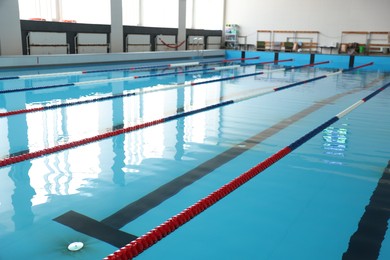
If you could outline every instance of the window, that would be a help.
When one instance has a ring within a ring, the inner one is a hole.
[[[178,28],[178,0],[166,0],[162,1],[156,0],[141,0],[141,25],[144,26],[157,27],[161,27]]]
[[[74,20],[79,23],[104,24],[111,24],[111,14],[110,10],[111,4],[111,0],[19,0],[20,19],[42,18],[49,21]],[[124,25],[174,28],[178,28],[179,0],[122,0],[122,13]],[[186,0],[186,28],[219,30],[223,30],[224,0]]]
[[[41,18],[50,21],[56,20],[56,8],[57,0],[19,0],[19,9],[20,19],[24,19],[26,20],[34,18]]]
[[[111,0],[62,0],[62,20],[74,20],[80,23],[103,24],[111,24]]]
[[[122,9],[123,25],[127,25],[136,26],[140,25],[140,1],[143,1],[141,0],[123,0],[122,3]]]
[[[42,18],[48,21],[75,20],[80,23],[107,24],[111,24],[110,4],[110,0],[19,0],[19,7],[20,19],[28,20],[32,18]]]

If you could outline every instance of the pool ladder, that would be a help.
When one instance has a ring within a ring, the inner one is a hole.
[[[203,59],[204,55],[203,46],[203,38],[201,37],[195,37],[193,40],[196,45],[197,54],[198,58],[199,58]]]

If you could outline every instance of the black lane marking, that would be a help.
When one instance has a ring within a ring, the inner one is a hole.
[[[118,229],[126,225],[137,218],[176,194],[186,187],[210,173],[219,167],[230,161],[275,134],[284,129],[293,123],[318,109],[329,102],[321,102],[313,105],[288,118],[281,121],[269,128],[259,133],[240,143],[191,170],[167,183],[134,202],[126,206],[110,216],[102,220],[102,223]]]
[[[113,228],[93,219],[86,216],[78,213],[74,211],[70,211],[66,213],[54,219],[54,220],[75,230],[95,238],[99,239],[119,248],[125,245],[131,241],[137,238],[137,236],[129,234],[120,230]]]
[[[285,128],[300,119],[324,106],[335,99],[339,97],[343,94],[339,94],[331,98],[327,99],[317,103],[280,122],[235,146],[209,160],[179,177],[178,177],[136,201],[126,206],[100,222],[74,211],[70,211],[54,219],[55,221],[71,228],[77,231],[106,242],[119,248],[136,239],[138,237],[119,230],[123,226],[160,204],[194,182],[205,176],[220,166],[229,161],[258,144],[262,141]]]
[[[364,213],[358,225],[357,231],[351,236],[348,249],[343,255],[344,260],[355,259],[378,259],[382,243],[388,228],[388,221],[390,217],[390,160],[382,175],[377,186],[372,195]]]
[[[155,190],[136,201],[126,206],[115,213],[99,222],[74,211],[70,211],[54,219],[56,221],[83,233],[99,239],[113,245],[121,243],[115,238],[118,229],[122,227],[172,196],[176,194],[183,189],[206,175],[225,163],[233,159],[237,156],[250,149],[267,138],[275,134],[304,117],[328,104],[342,97],[363,90],[361,89],[355,89],[344,93],[340,93],[315,103],[309,107],[297,113],[290,117],[279,122],[267,129],[255,135],[200,165],[194,169],[177,178]],[[121,247],[137,238],[133,234],[131,239],[116,247]],[[369,87],[373,85],[380,80],[378,78],[365,86]],[[93,222],[93,231],[88,228],[92,226]],[[86,223],[84,228],[84,221]]]
[[[20,151],[13,153],[10,154],[6,157],[12,157],[21,155],[30,153],[30,150],[28,149]]]

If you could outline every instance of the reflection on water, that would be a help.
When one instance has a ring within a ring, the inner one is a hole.
[[[102,173],[110,177],[111,182],[119,186],[125,186],[127,177],[139,172],[139,167],[146,159],[159,158],[178,161],[182,160],[189,143],[203,143],[207,140],[217,140],[220,117],[220,111],[216,110],[206,114],[202,113],[167,124],[162,124],[139,131],[117,136],[111,139],[52,154],[44,157],[32,160],[29,168],[23,171],[25,175],[31,177],[29,184],[32,192],[26,192],[30,197],[29,201],[30,207],[50,203],[52,196],[68,196],[78,194],[89,196],[89,189],[93,187],[95,179],[102,178]],[[19,143],[23,141],[23,146],[33,151],[55,146],[59,144],[92,136],[111,129],[118,125],[131,125],[164,117],[177,113],[181,113],[183,108],[187,107],[196,108],[207,106],[219,99],[223,89],[223,84],[215,83],[205,88],[181,88],[173,90],[139,95],[126,98],[94,103],[83,106],[75,106],[16,116],[12,116],[4,120],[8,120],[7,137],[11,150],[21,150]],[[124,88],[124,83],[111,84],[113,93],[121,93]],[[180,76],[177,82],[182,82],[186,79]],[[53,99],[55,103],[64,102]],[[215,129],[209,132],[205,129]],[[10,150],[6,146],[3,150]],[[33,97],[26,95],[30,100]],[[17,131],[12,129],[17,126]]]
[[[324,148],[326,154],[333,156],[333,160],[332,161],[328,161],[329,164],[342,164],[342,162],[336,160],[337,157],[344,157],[344,153],[347,147],[347,137],[348,133],[347,126],[348,125],[344,124],[345,127],[340,128],[331,126],[323,130],[323,141],[324,139],[323,150]]]
[[[14,253],[21,243],[27,244],[25,251],[37,253],[36,247],[42,247],[40,252],[47,253],[46,242],[52,239],[51,235],[63,232],[67,238],[78,236],[77,232],[53,222],[54,218],[72,209],[99,221],[131,201],[187,171],[199,166],[202,161],[212,158],[226,148],[292,114],[306,108],[308,103],[323,99],[325,95],[334,95],[344,90],[335,86],[343,76],[322,83],[318,83],[223,108],[197,114],[74,148],[6,167],[5,181],[1,181],[5,197],[0,200],[1,214],[0,223],[8,232],[1,233],[1,245],[7,244],[7,252],[0,252],[0,258]],[[265,75],[257,80],[245,79],[138,95],[71,107],[0,119],[0,149],[5,156],[10,151],[17,152],[23,149],[35,150],[53,146],[73,140],[78,140],[111,130],[165,117],[214,104],[224,97],[237,98],[243,93],[266,86],[270,86],[270,82],[280,84],[316,76],[316,70],[310,69],[303,72],[275,73]],[[64,103],[68,100],[76,100],[92,96],[118,94],[144,85],[149,87],[155,83],[145,79],[137,82],[108,84],[104,86],[94,86],[29,92],[25,96],[20,93],[12,96],[17,99],[0,97],[0,110],[9,110],[49,103]],[[325,129],[322,134],[322,144],[312,153],[328,160],[328,164],[342,164],[348,145],[360,130],[354,130],[354,136],[350,135],[351,128],[347,124]],[[256,203],[266,202],[273,205],[279,205],[278,196],[273,196],[270,190],[284,194],[290,191],[294,193],[289,198],[312,198],[311,190],[307,190],[308,196],[296,195],[289,178],[286,190],[268,186],[267,180],[281,185],[279,174],[258,177],[263,188],[256,188],[256,196],[246,196],[260,198]],[[281,140],[271,139],[236,159],[243,163],[260,160],[280,144]],[[201,75],[197,74],[189,77],[160,77],[157,84],[170,84],[175,80],[179,83],[191,80]],[[209,177],[217,177],[221,181],[230,174],[229,170],[241,169],[242,164],[229,165]],[[205,179],[210,186],[205,188],[200,183],[187,193],[193,193],[195,199],[214,184]],[[40,232],[40,238],[28,243],[31,229],[40,230],[47,228],[47,232]],[[297,172],[281,161],[282,167],[290,169],[288,176],[298,176],[295,183],[301,183]],[[137,224],[138,232],[149,224],[149,220],[142,219]],[[286,206],[306,208],[308,204],[304,199],[301,205],[288,202]],[[313,175],[307,180],[324,184],[320,176]],[[32,86],[53,83],[49,81],[26,82]],[[89,248],[97,251],[106,246],[96,241],[96,248],[88,244]],[[285,131],[298,136],[298,129],[293,126]],[[321,192],[328,202],[330,196],[324,188]],[[12,232],[13,224],[21,232]],[[353,81],[347,86],[352,88],[356,85]],[[328,113],[330,105],[324,108],[324,113]],[[62,258],[53,254],[52,260]],[[276,214],[269,217],[273,219],[281,214]],[[185,201],[180,193],[180,203]],[[264,196],[258,196],[258,192],[264,192]],[[351,221],[343,219],[343,225]],[[283,219],[280,223],[290,224]],[[304,230],[299,223],[299,231]]]
[[[31,185],[29,175],[25,171],[27,166],[27,170],[31,165],[30,162],[24,162],[24,163],[12,165],[10,171],[8,175],[13,182],[15,186],[14,191],[11,197],[14,213],[12,217],[15,226],[15,230],[21,230],[33,224],[34,219],[34,215],[32,211],[32,197],[36,194],[34,189]]]

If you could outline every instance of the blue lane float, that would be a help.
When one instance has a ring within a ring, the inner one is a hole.
[[[24,75],[16,76],[0,77],[0,81],[10,80],[25,79],[30,79],[47,77],[51,77],[70,76],[87,74],[96,73],[100,73],[118,71],[124,71],[145,70],[154,69],[173,68],[189,66],[194,66],[210,64],[234,62],[237,61],[253,60],[261,58],[258,56],[256,57],[248,58],[226,59],[214,61],[196,62],[179,63],[175,63],[160,65],[143,66],[124,68],[108,69],[100,70],[78,71],[67,72],[55,73],[40,74]]]
[[[353,110],[385,89],[390,86],[390,82],[385,85],[371,94],[355,103],[327,121],[289,145],[280,150],[261,162],[224,185],[198,201],[149,231],[143,235],[128,243],[128,244],[104,258],[106,260],[132,259],[137,256],[192,219],[246,183],[289,154],[303,144]]]
[[[170,72],[154,74],[151,75],[133,76],[118,78],[106,79],[90,81],[77,82],[71,83],[52,85],[41,86],[37,87],[21,88],[10,89],[4,90],[0,90],[0,94],[14,93],[16,92],[31,91],[44,89],[48,89],[66,87],[70,87],[87,85],[96,84],[104,84],[116,82],[120,82],[133,80],[137,79],[164,76],[192,73],[205,72],[209,72],[225,70],[236,69],[242,66],[238,64],[236,65],[224,66],[201,69],[181,71]],[[251,66],[270,63],[270,61],[266,62],[255,64],[246,64]],[[289,61],[289,60],[278,61],[278,62]],[[310,65],[305,65],[308,66]]]
[[[240,98],[225,101],[190,111],[183,112],[163,118],[151,121],[128,127],[118,129],[91,137],[76,141],[74,141],[37,151],[25,154],[18,155],[10,157],[0,160],[0,167],[4,167],[13,164],[23,161],[28,160],[50,154],[69,149],[94,142],[99,141],[104,139],[138,130],[170,121],[183,117],[196,114],[202,112],[239,102],[265,94],[267,94],[263,92]],[[307,65],[297,66],[298,67],[306,66]],[[264,73],[263,71],[258,73]],[[273,88],[271,91],[275,91]]]
[[[160,91],[173,89],[183,87],[199,85],[217,82],[219,81],[230,80],[239,78],[244,77],[249,77],[255,75],[259,75],[279,71],[283,71],[287,69],[279,69],[267,71],[263,71],[255,73],[229,77],[217,79],[198,82],[194,81],[182,84],[143,88],[142,91],[135,91],[128,93],[118,94],[109,96],[99,97],[91,99],[81,101],[69,102],[60,104],[52,105],[23,109],[4,112],[0,112],[0,117],[4,117],[9,116],[20,114],[29,113],[59,108],[64,107],[84,104],[102,101],[118,98],[136,95],[141,93],[143,94]],[[314,79],[306,80],[308,81],[294,83],[280,88],[287,88],[305,83],[316,80],[327,76],[322,76]],[[308,66],[307,64],[302,66]],[[291,70],[291,67],[287,68]],[[277,89],[273,90],[277,92]]]

